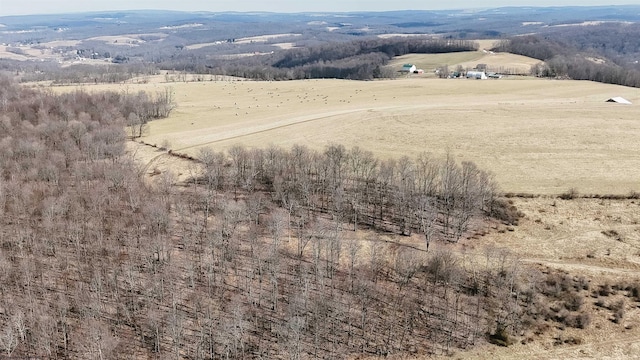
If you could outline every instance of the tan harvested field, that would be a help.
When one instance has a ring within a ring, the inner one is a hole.
[[[8,51],[6,46],[0,46],[0,59],[8,59],[13,60],[24,61],[30,59],[30,57],[27,53],[27,52],[23,50],[25,54],[18,54]]]
[[[162,33],[151,33],[149,34],[133,34],[110,36],[100,36],[86,39],[88,40],[103,41],[111,45],[132,46],[139,46],[140,43],[145,43],[146,41],[142,39],[149,36],[158,38],[163,39],[169,35]]]
[[[473,69],[479,64],[486,64],[488,71],[518,74],[529,74],[531,66],[542,62],[538,60],[523,56],[507,53],[495,53],[479,50],[481,51],[472,51],[455,53],[433,54],[410,54],[401,56],[394,59],[390,64],[391,67],[398,70],[402,67],[402,64],[409,63],[415,64],[417,68],[425,70],[426,75],[431,74],[431,77],[435,77],[433,73],[435,69],[447,65],[451,72],[459,65],[466,70]],[[490,48],[490,45],[485,48]]]
[[[218,42],[201,43],[185,46],[186,49],[191,50],[195,50],[207,47],[212,46],[223,44],[223,42],[221,41],[216,41]]]
[[[383,34],[377,35],[378,38],[387,39],[397,37],[405,37],[403,38],[410,37],[420,37],[433,38],[437,37],[430,34],[425,34],[427,33],[421,34],[413,34],[395,33],[392,33],[388,34]]]
[[[291,49],[297,46],[296,45],[296,44],[291,42],[287,42],[285,43],[276,43],[272,44],[272,45],[277,47],[281,49]]]
[[[637,104],[640,100],[637,89],[587,82],[528,79],[516,80],[469,80],[404,79],[398,80],[363,82],[332,80],[277,82],[232,81],[189,83],[87,86],[87,90],[108,88],[121,91],[158,90],[171,85],[178,106],[168,119],[151,122],[145,141],[160,144],[165,139],[170,141],[174,150],[196,155],[199,148],[206,146],[221,150],[238,143],[254,146],[305,144],[319,149],[332,142],[369,149],[383,157],[413,156],[424,151],[441,156],[448,150],[461,160],[471,160],[492,171],[505,191],[550,194],[561,193],[574,186],[582,193],[625,194],[632,190],[640,190],[640,122],[636,105],[621,105],[604,102],[610,96],[623,96]]]
[[[282,33],[284,34],[279,34],[263,35],[250,37],[240,38],[235,40],[235,43],[240,44],[244,44],[262,42],[267,42],[276,39],[301,36],[301,34],[289,33]]]
[[[145,141],[160,144],[167,138],[175,151],[196,155],[199,148],[208,146],[222,151],[237,143],[253,146],[304,144],[314,148],[322,148],[332,142],[369,149],[383,157],[415,156],[423,151],[443,156],[448,149],[460,160],[470,160],[493,172],[504,191],[543,194],[559,194],[574,186],[580,193],[625,194],[632,190],[640,190],[640,123],[637,106],[640,96],[637,89],[582,81],[563,81],[532,79],[470,80],[462,79],[413,79],[362,82],[335,80],[316,80],[281,82],[217,81],[163,84],[87,85],[86,90],[108,89],[133,92],[140,90],[159,91],[170,85],[174,93],[177,106],[170,118],[151,122]],[[632,101],[633,105],[606,104],[605,99],[613,96],[622,96]],[[65,92],[76,87],[55,88]]]
[[[436,54],[409,54],[397,57],[388,65],[397,70],[399,70],[406,63],[414,64],[419,69],[423,69],[426,75],[430,74],[435,77],[433,73],[435,69],[447,65],[450,70],[454,70],[457,64],[460,64],[468,62],[476,62],[483,57],[483,53],[478,51],[469,51],[465,52]]]
[[[473,69],[479,64],[486,64],[488,72],[489,71],[513,74],[521,74],[525,75],[530,74],[531,66],[542,62],[541,61],[524,56],[506,53],[495,53],[489,52],[483,54],[480,58],[469,61],[459,63],[464,69]]]

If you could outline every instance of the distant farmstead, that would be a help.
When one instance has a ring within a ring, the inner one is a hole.
[[[406,73],[414,73],[416,70],[417,69],[415,65],[411,64],[405,64],[401,67],[403,68],[399,71]]]

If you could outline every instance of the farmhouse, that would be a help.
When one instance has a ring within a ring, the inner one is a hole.
[[[412,64],[404,64],[400,72],[407,73],[413,73],[415,70],[416,72],[416,66]]]

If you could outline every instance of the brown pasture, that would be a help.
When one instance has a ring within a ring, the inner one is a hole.
[[[174,150],[197,155],[198,149],[207,146],[221,151],[239,143],[249,146],[268,146],[272,144],[286,147],[298,143],[321,149],[331,142],[369,149],[382,157],[414,156],[424,151],[440,156],[449,151],[461,160],[470,160],[493,172],[504,191],[544,194],[557,194],[573,187],[582,193],[621,194],[640,189],[640,127],[637,105],[621,105],[604,102],[609,97],[622,96],[637,104],[640,99],[637,89],[581,81],[514,79],[494,80],[432,79],[407,79],[363,82],[340,80],[317,80],[278,82],[235,81],[136,85],[116,85],[120,91],[159,90],[171,85],[178,106],[169,118],[151,122],[145,142],[161,144],[167,138]]]

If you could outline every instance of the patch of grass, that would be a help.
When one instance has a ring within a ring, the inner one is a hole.
[[[587,328],[591,321],[591,314],[586,312],[582,312],[577,314],[571,314],[565,318],[564,323],[569,326],[575,328],[583,329]]]
[[[581,338],[570,336],[565,338],[562,334],[557,337],[556,337],[554,342],[554,346],[557,346],[565,344],[570,345],[579,345],[583,343],[583,341]]]

